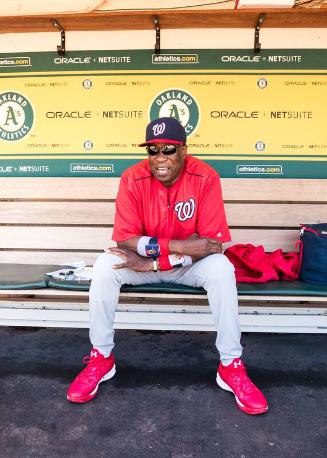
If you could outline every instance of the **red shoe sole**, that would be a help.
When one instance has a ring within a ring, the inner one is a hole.
[[[76,398],[72,397],[67,394],[67,400],[68,400],[73,403],[85,403],[92,400],[96,395],[97,393],[98,387],[97,385],[96,392],[92,395],[93,396],[89,395],[86,397],[80,398]]]
[[[266,413],[268,410],[268,406],[264,409],[250,409],[241,404],[237,397],[234,395],[238,406],[240,410],[248,414],[253,415],[258,415]]]

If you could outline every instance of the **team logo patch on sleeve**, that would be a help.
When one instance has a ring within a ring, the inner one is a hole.
[[[178,220],[182,222],[192,218],[194,214],[195,210],[195,200],[191,197],[188,201],[184,202],[179,202],[175,205],[174,209],[177,215]]]

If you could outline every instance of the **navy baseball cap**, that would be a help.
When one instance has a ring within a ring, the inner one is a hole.
[[[174,118],[166,117],[162,117],[152,121],[147,125],[146,132],[146,141],[140,144],[139,147],[150,145],[148,144],[163,143],[167,143],[171,144],[182,145],[186,143],[186,133],[184,128],[178,120]]]

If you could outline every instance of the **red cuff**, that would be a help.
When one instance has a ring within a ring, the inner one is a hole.
[[[173,268],[170,263],[169,260],[168,256],[166,256],[160,255],[157,259],[159,262],[159,266],[161,271],[170,270],[174,269]]]
[[[158,243],[160,247],[160,254],[164,256],[168,256],[170,254],[169,249],[169,239],[163,238],[159,238],[158,241]]]

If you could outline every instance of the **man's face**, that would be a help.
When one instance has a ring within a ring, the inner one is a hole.
[[[150,169],[155,178],[159,180],[164,186],[169,187],[175,183],[182,172],[184,165],[185,157],[187,153],[187,145],[170,145],[169,143],[157,143],[150,146],[157,151],[155,155],[148,154]],[[176,151],[172,154],[164,154],[165,150],[169,151],[172,146],[176,146]]]

